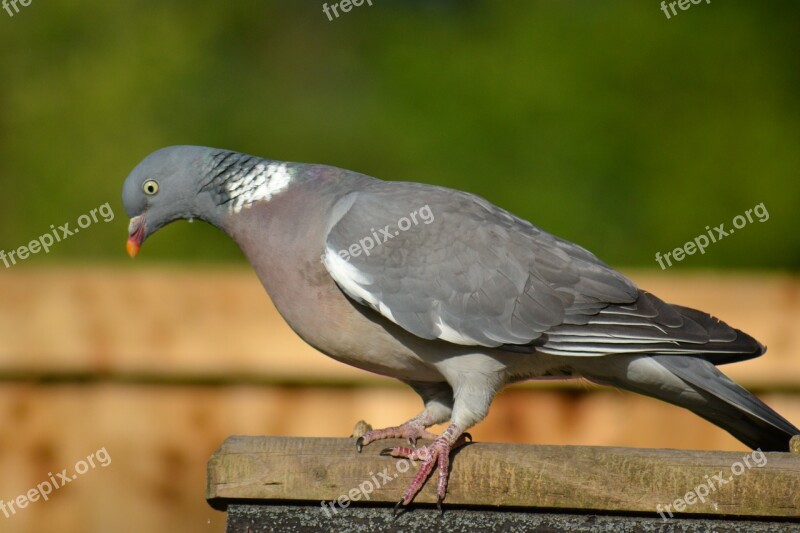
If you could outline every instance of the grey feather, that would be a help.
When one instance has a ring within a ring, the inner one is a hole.
[[[460,343],[492,347],[529,344],[550,328],[574,317],[586,317],[613,303],[635,302],[638,291],[633,283],[578,246],[559,239],[472,194],[419,184],[379,182],[342,200],[350,206],[331,228],[326,240],[329,254],[336,254],[373,235],[377,228],[390,228],[391,237],[365,253],[347,259],[354,273],[346,280],[347,272],[329,268],[331,274],[349,296],[369,306],[414,334],[426,339],[449,338],[443,329],[455,331],[463,339]],[[402,232],[398,227],[398,221],[428,207],[433,218],[427,223],[421,222]]]
[[[744,443],[753,448],[760,448],[764,451],[783,451],[787,449],[788,441],[798,432],[797,428],[755,396],[723,374],[713,365],[701,359],[688,357],[655,356],[653,359],[701,393],[708,400],[705,405],[690,407],[695,413],[724,428]]]

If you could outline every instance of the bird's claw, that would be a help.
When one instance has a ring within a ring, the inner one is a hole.
[[[363,448],[364,442],[363,436],[357,438],[355,444],[356,444],[356,448],[358,453],[361,453]]]
[[[396,518],[395,519],[402,513],[404,509],[403,504],[404,500],[402,497],[395,505],[393,509],[393,518]]]
[[[417,448],[416,441],[421,435],[404,435],[411,447],[400,446],[383,448],[380,452],[380,456],[402,458],[412,461],[422,461],[421,465],[410,485],[404,493],[402,498],[394,507],[393,513],[396,518],[400,510],[412,502],[434,470],[438,471],[438,480],[436,490],[438,498],[436,504],[443,518],[444,514],[442,504],[447,492],[447,485],[449,474],[450,453],[455,449],[473,440],[471,433],[459,433],[455,438],[449,434],[439,436],[430,444]],[[358,448],[364,442],[359,439],[356,443]],[[369,443],[373,437],[368,437],[363,440]]]

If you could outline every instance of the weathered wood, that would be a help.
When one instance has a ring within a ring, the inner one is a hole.
[[[800,519],[800,456],[788,453],[708,452],[681,450],[474,443],[466,445],[454,455],[446,504],[453,506],[472,506],[591,512],[668,514],[666,506],[675,514]],[[241,501],[315,503],[323,509],[323,502],[340,501],[333,506],[327,503],[330,514],[344,513],[345,504],[394,504],[414,475],[417,466],[402,467],[403,461],[378,455],[382,448],[403,443],[396,441],[378,442],[357,453],[352,439],[339,439],[235,436],[227,439],[209,462],[206,498],[214,507],[224,509],[229,503]],[[420,504],[436,502],[434,483],[428,483],[415,501]],[[681,514],[674,503],[680,498],[686,502]]]

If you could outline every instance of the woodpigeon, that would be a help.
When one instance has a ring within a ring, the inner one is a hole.
[[[227,150],[192,146],[164,147],[145,158],[128,176],[123,187],[123,205],[131,218],[127,248],[134,257],[144,241],[161,227],[178,219],[201,219],[224,231],[240,246],[281,315],[302,339],[323,353],[343,363],[404,381],[422,397],[424,410],[400,426],[369,431],[356,442],[358,448],[384,438],[405,438],[411,446],[385,449],[383,454],[422,461],[422,466],[397,505],[409,505],[433,470],[438,468],[438,500],[445,498],[450,451],[464,443],[467,430],[485,417],[495,394],[508,384],[530,379],[579,378],[644,394],[689,409],[755,449],[787,451],[790,438],[800,430],[715,367],[763,355],[765,347],[750,336],[701,311],[667,303],[640,288],[585,249],[546,232],[474,194],[420,183],[389,182],[330,166],[276,161]],[[438,437],[426,430],[433,425],[448,422],[450,426]],[[430,445],[415,447],[418,438],[433,439]]]

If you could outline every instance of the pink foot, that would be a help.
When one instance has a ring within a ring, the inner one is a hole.
[[[358,452],[362,452],[362,447],[379,440],[394,438],[406,438],[411,446],[415,446],[416,442],[419,438],[432,439],[436,439],[437,435],[428,432],[422,424],[417,422],[408,422],[399,426],[369,431],[355,441]]]
[[[467,433],[460,434],[451,444],[452,436],[461,432],[452,424],[445,433],[430,444],[419,448],[397,447],[384,449],[380,454],[395,457],[402,457],[411,460],[419,460],[423,462],[418,472],[396,506],[395,511],[401,506],[408,505],[415,497],[421,489],[436,465],[438,472],[437,493],[438,498],[437,507],[443,501],[446,495],[449,472],[450,452],[473,438]]]

